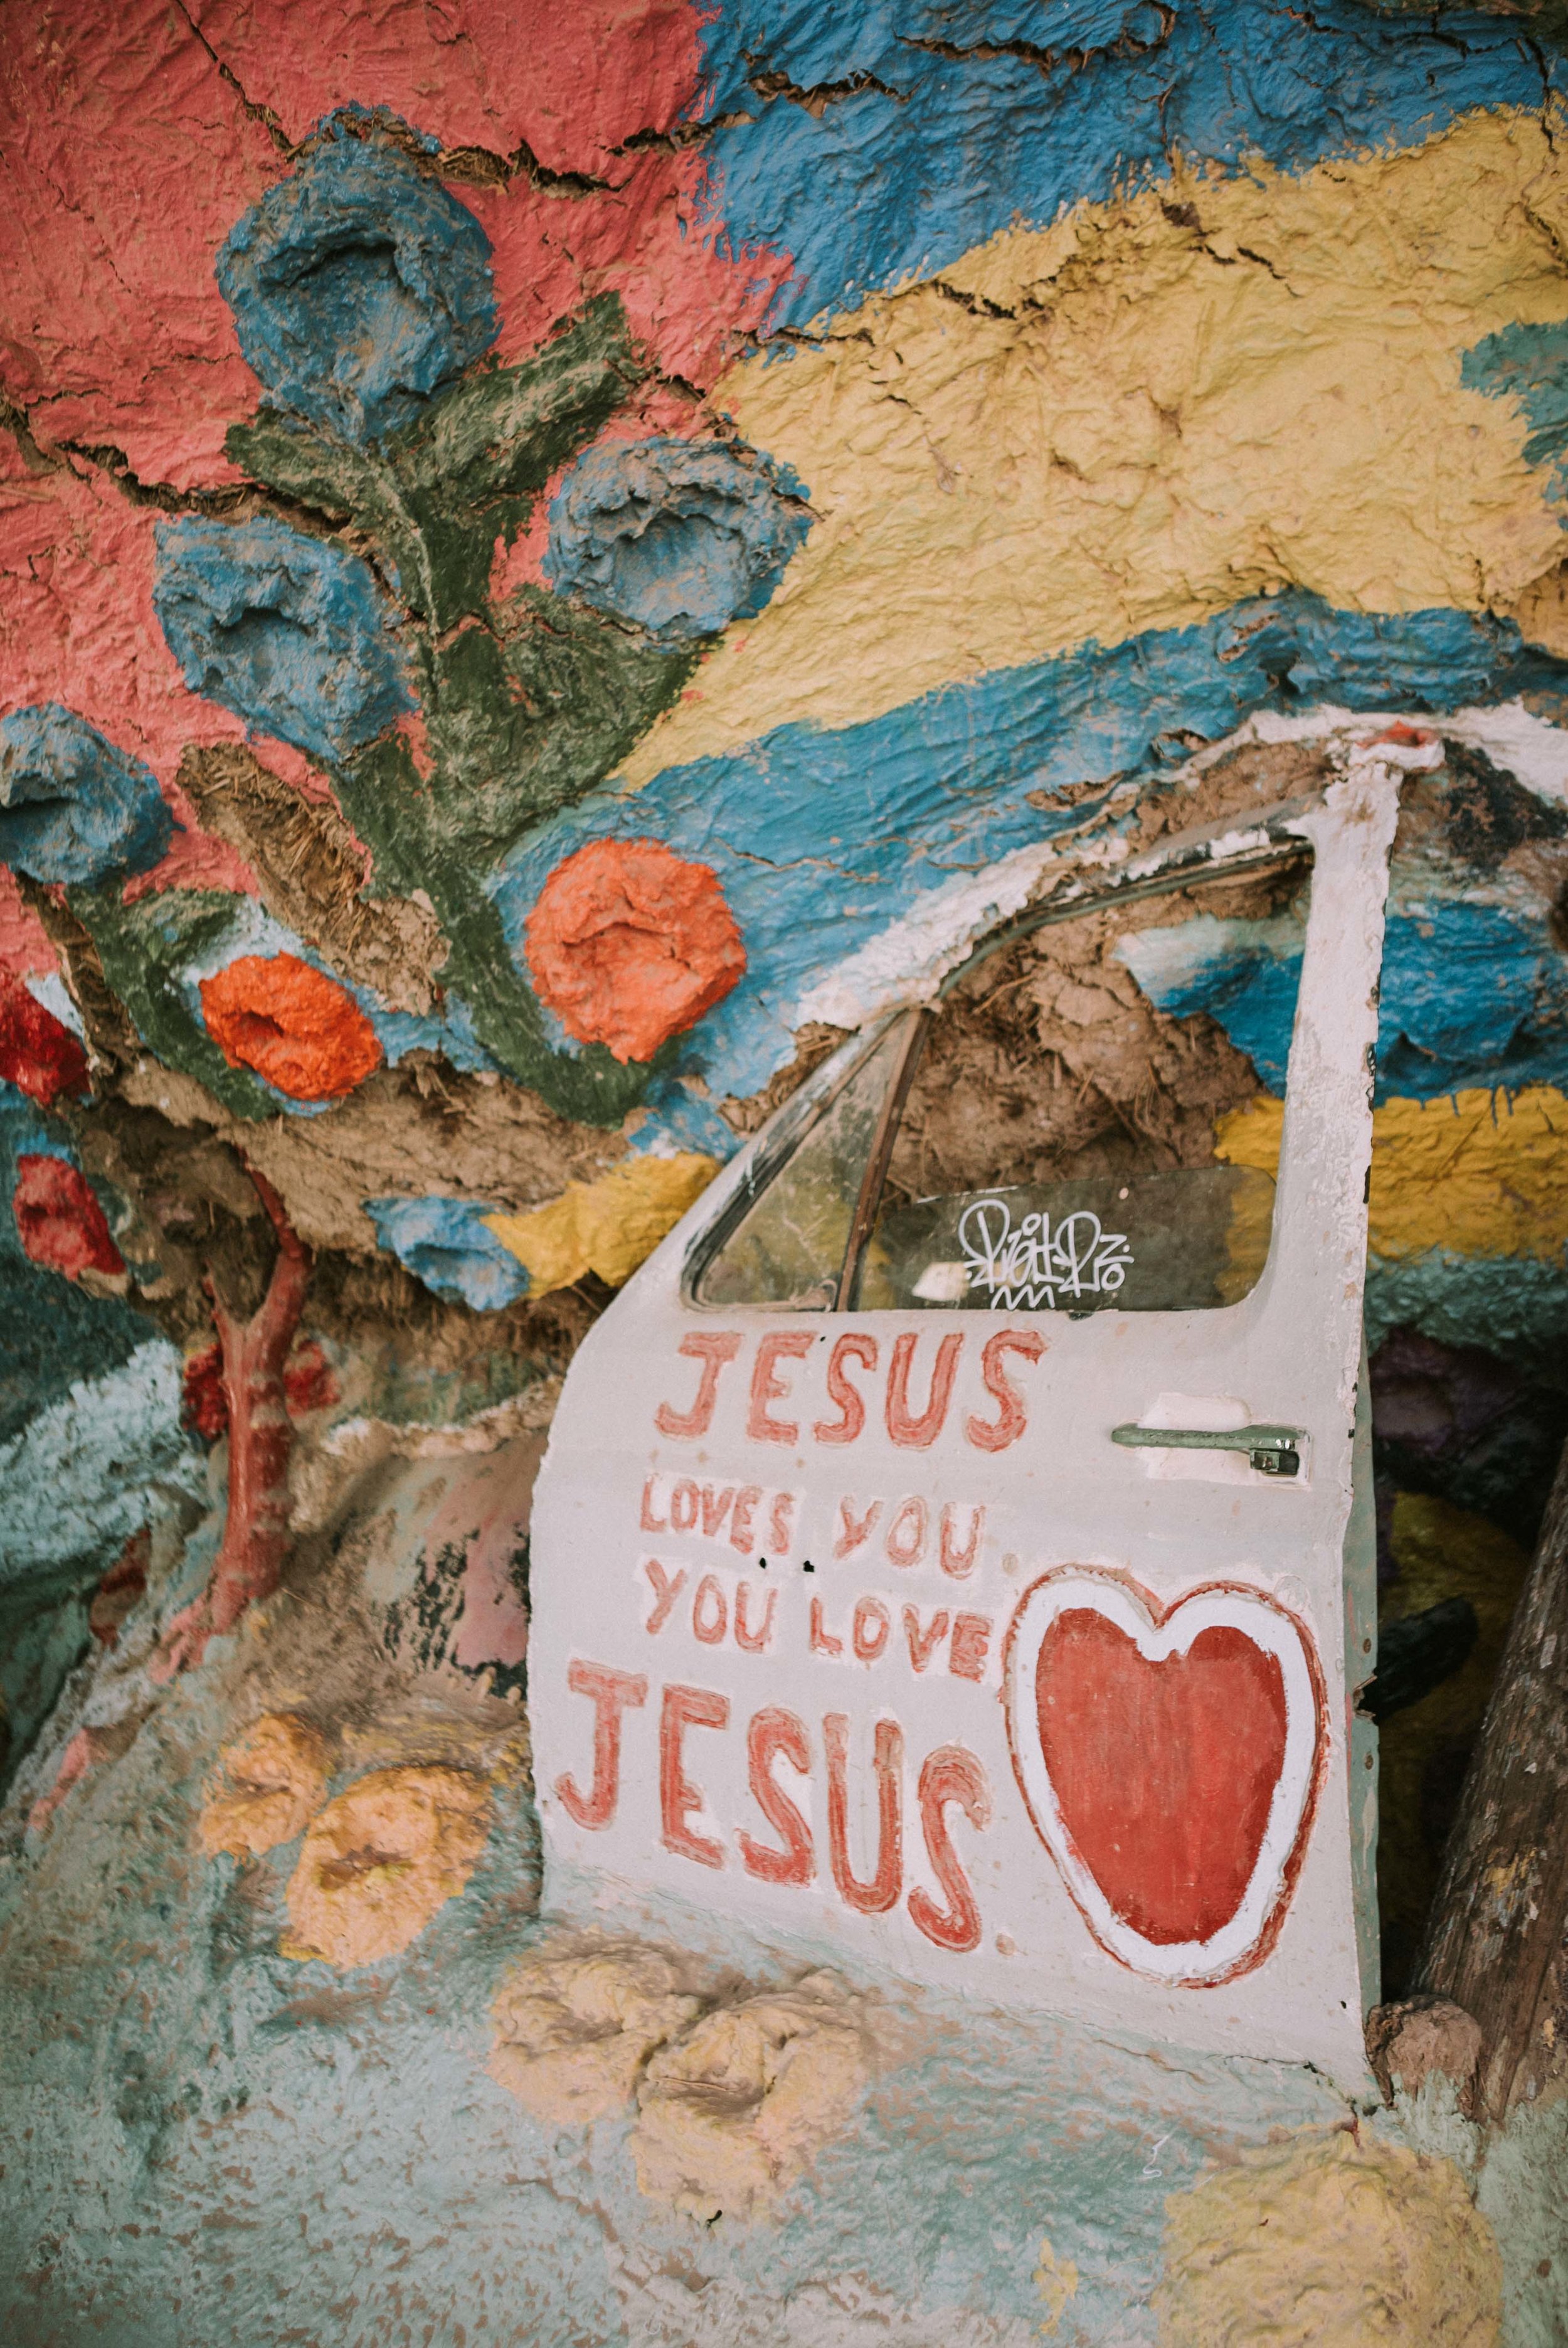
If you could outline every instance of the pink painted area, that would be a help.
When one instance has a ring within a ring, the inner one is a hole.
[[[425,1551],[433,1556],[447,1544],[466,1543],[467,1553],[463,1586],[463,1609],[451,1654],[459,1668],[472,1671],[490,1663],[514,1666],[525,1658],[528,1641],[528,1613],[511,1579],[511,1561],[528,1532],[533,1488],[545,1447],[543,1435],[522,1437],[459,1478],[425,1534]]]
[[[601,181],[589,190],[536,186],[522,170],[503,188],[456,187],[492,237],[503,358],[525,357],[592,294],[619,292],[631,328],[665,373],[707,389],[742,337],[756,329],[790,265],[784,255],[723,256],[701,154],[623,149],[634,133],[668,130],[696,103],[701,61],[699,10],[687,0],[386,0],[376,9],[324,8],[319,0],[203,0],[192,14],[149,0],[96,13],[48,0],[0,17],[0,180],[9,225],[0,243],[0,386],[23,407],[45,446],[121,450],[138,479],[185,488],[237,481],[222,447],[229,425],[252,412],[260,396],[213,275],[216,254],[235,221],[291,166],[204,44],[296,142],[336,106],[385,106],[450,147],[477,146],[515,163],[523,146],[547,169]]]
[[[0,864],[0,971],[18,978],[57,972],[58,958],[36,914],[23,901],[15,880],[9,869]]]
[[[179,10],[162,0],[121,0],[113,9],[79,7],[68,0],[41,0],[0,15],[0,180],[6,230],[0,241],[0,381],[46,443],[116,447],[141,479],[181,487],[238,479],[221,454],[227,424],[254,407],[257,393],[212,274],[216,252],[234,221],[285,168],[262,123],[251,117]]]
[[[428,782],[435,772],[435,761],[423,712],[416,708],[404,714],[398,721],[395,730],[406,745],[416,773],[422,782]]]
[[[387,108],[449,147],[477,147],[508,159],[523,145],[547,170],[613,178],[622,161],[617,151],[634,133],[669,131],[695,100],[701,71],[701,15],[690,0],[379,0],[375,6],[323,5],[323,0],[193,0],[190,15],[253,103],[269,108],[292,142],[299,142],[328,111],[346,104]]]
[[[109,1734],[91,1726],[77,1730],[66,1746],[50,1788],[35,1801],[28,1814],[27,1831],[32,1834],[43,1833],[69,1791],[114,1750]]]
[[[706,390],[746,335],[759,331],[769,304],[792,269],[788,256],[769,253],[732,261],[721,252],[701,156],[688,152],[641,154],[614,189],[569,201],[517,179],[505,189],[465,189],[461,193],[491,238],[495,284],[502,322],[497,347],[507,361],[526,356],[551,334],[562,318],[600,291],[620,293],[631,333],[651,351],[662,371]]]
[[[0,478],[0,716],[34,704],[56,702],[80,715],[119,747],[147,761],[184,831],[175,835],[164,860],[138,883],[138,893],[178,884],[256,891],[255,879],[231,848],[200,832],[191,806],[174,780],[186,745],[208,746],[243,739],[242,721],[188,691],[151,609],[156,510],[129,505],[105,475],[86,468],[29,473],[15,462],[15,444],[0,435],[13,457],[9,478]]]
[[[330,781],[313,766],[307,757],[292,746],[268,736],[252,732],[248,740],[259,761],[313,804],[333,806],[341,816],[342,811]],[[369,870],[369,850],[364,850],[366,874]]]

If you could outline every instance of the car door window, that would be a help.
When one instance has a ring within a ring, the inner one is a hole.
[[[777,1310],[825,1310],[833,1307],[882,1111],[903,1056],[906,1027],[897,1021],[830,1094],[800,1141],[754,1200],[725,1231],[696,1277],[693,1301],[711,1309],[764,1304]]]
[[[1260,1278],[1271,1242],[1275,1183],[1262,1159],[1279,1136],[1268,1105],[1282,1094],[1308,910],[1309,871],[1299,857],[1261,872],[1181,887],[1036,929],[975,960],[936,1006],[895,1021],[845,1079],[696,1276],[692,1301],[712,1308],[757,1303],[798,1310],[1199,1311],[1238,1303]]]

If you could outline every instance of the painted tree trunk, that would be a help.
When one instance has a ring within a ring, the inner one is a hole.
[[[1421,1990],[1452,2001],[1474,2017],[1481,2031],[1476,2099],[1488,2116],[1501,2122],[1516,2096],[1530,2095],[1545,2052],[1542,2025],[1564,1987],[1564,1933],[1568,1920],[1568,1455],[1565,1449],[1514,1619],[1445,1857],[1418,1972]]]
[[[298,1328],[312,1270],[312,1256],[292,1227],[278,1194],[263,1176],[248,1170],[277,1235],[278,1252],[263,1302],[253,1316],[241,1320],[212,1289],[212,1300],[229,1422],[229,1480],[224,1536],[206,1592],[171,1622],[155,1677],[167,1678],[200,1661],[209,1638],[231,1630],[249,1605],[275,1589],[288,1549],[290,1528],[288,1469],[292,1437],[283,1383],[283,1367]]]

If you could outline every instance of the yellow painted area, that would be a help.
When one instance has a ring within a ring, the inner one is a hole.
[[[478,1774],[438,1766],[383,1769],[360,1778],[319,1812],[307,1829],[286,1893],[292,1930],[280,1941],[280,1955],[301,1962],[322,1959],[345,1969],[378,1962],[408,1947],[447,1900],[461,1894],[484,1849],[491,1816],[487,1787]]]
[[[1513,1096],[1475,1088],[1430,1101],[1392,1098],[1375,1110],[1369,1208],[1369,1247],[1384,1259],[1409,1256],[1440,1246],[1460,1255],[1555,1258],[1568,1242],[1568,1100],[1555,1087],[1536,1086]],[[1276,1172],[1284,1104],[1266,1096],[1220,1119],[1215,1130],[1215,1154],[1230,1163]]]
[[[1123,201],[1081,204],[1047,232],[1006,231],[940,273],[835,321],[823,345],[736,366],[713,395],[747,438],[799,471],[819,519],[765,613],[735,626],[622,769],[632,783],[796,721],[839,726],[881,715],[945,684],[1076,647],[1195,623],[1248,596],[1297,584],[1343,610],[1502,609],[1562,559],[1550,469],[1523,461],[1526,422],[1517,403],[1461,387],[1463,352],[1505,324],[1568,317],[1568,178],[1537,115],[1500,109],[1465,118],[1424,146],[1285,174],[1260,162],[1231,179],[1188,174]]]
[[[1040,2260],[1032,2278],[1044,2310],[1043,2319],[1037,2328],[1039,2336],[1048,2337],[1056,2333],[1071,2300],[1076,2295],[1079,2281],[1078,2269],[1073,2261],[1058,2258],[1049,2240],[1042,2238],[1040,2250]]]
[[[1501,2267],[1491,2229],[1474,2207],[1454,2163],[1343,2130],[1268,2147],[1212,2174],[1190,2192],[1167,2198],[1164,2275],[1155,2293],[1162,2348],[1495,2348],[1501,2338]]]
[[[667,1157],[647,1156],[627,1159],[590,1184],[570,1184],[560,1199],[523,1215],[496,1214],[483,1219],[528,1272],[533,1294],[570,1285],[590,1270],[612,1287],[622,1285],[698,1198],[719,1169],[717,1161],[702,1154],[690,1153]]]
[[[1378,1870],[1380,1919],[1387,1943],[1408,1962],[1415,1951],[1436,1883],[1437,1855],[1427,1822],[1434,1808],[1456,1797],[1470,1746],[1480,1725],[1529,1560],[1518,1543],[1486,1519],[1431,1496],[1400,1492],[1395,1501],[1389,1543],[1399,1577],[1382,1595],[1380,1615],[1385,1624],[1453,1597],[1468,1599],[1477,1613],[1478,1641],[1463,1668],[1415,1704],[1391,1717],[1379,1731],[1379,1831]]]

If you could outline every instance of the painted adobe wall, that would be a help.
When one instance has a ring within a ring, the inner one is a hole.
[[[1568,597],[1561,570],[1568,273],[1561,57],[1513,17],[1271,7],[628,5],[88,9],[58,0],[3,34],[7,236],[0,272],[0,1645],[12,1757],[4,1862],[8,2323],[17,2339],[413,2339],[1245,2341],[1276,2305],[1282,2338],[1552,2341],[1568,2322],[1560,2082],[1487,2144],[1434,2085],[1389,2114],[1310,2077],[905,2004],[871,1983],[792,1983],[764,1951],[694,1969],[668,1915],[630,1952],[538,1938],[518,1525],[559,1376],[589,1319],[834,1033],[925,989],[1072,859],[1107,857],[1210,773],[1214,744],[1285,781],[1355,718],[1420,717],[1445,743],[1444,778],[1397,863],[1383,989],[1368,1301],[1388,1612],[1468,1596],[1482,1632],[1470,1663],[1386,1736],[1388,1956],[1407,1963],[1433,1868],[1421,1807],[1452,1799],[1564,1422]],[[1287,937],[1241,920],[1139,933],[1124,957],[1143,1002],[1219,1026],[1258,1072],[1220,1148],[1266,1168],[1277,1149]],[[251,1167],[313,1262],[296,1325],[275,1314],[289,1538],[238,1560],[223,1621],[205,1612],[235,1445],[207,1280],[237,1321],[264,1314],[276,1225]],[[702,2081],[735,2088],[733,2126],[703,2126]]]

